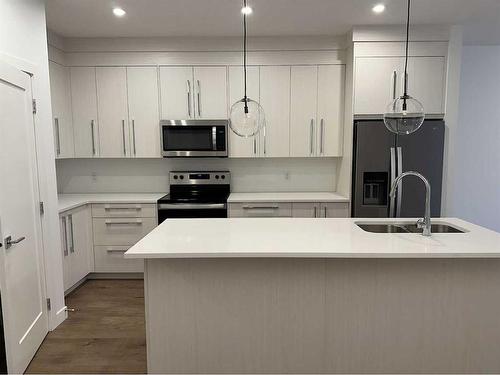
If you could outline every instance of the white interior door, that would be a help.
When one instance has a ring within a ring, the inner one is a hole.
[[[126,67],[98,67],[96,70],[97,94],[99,125],[99,131],[100,157],[125,157],[130,156],[128,119],[127,86],[126,73]]]
[[[161,157],[160,144],[159,111],[157,67],[127,67],[127,82],[129,113],[131,157]]]
[[[289,157],[290,107],[290,66],[262,66],[260,69],[260,82],[261,102],[266,118],[266,126],[261,136],[262,142],[262,150],[261,155],[269,157]]]
[[[318,141],[317,152],[318,156],[331,157],[335,157],[342,156],[343,148],[343,138],[345,83],[345,65],[325,65],[318,68],[318,122],[317,126],[318,132]]]
[[[239,157],[243,158],[248,157],[254,157],[258,155],[258,139],[260,135],[258,134],[254,137],[246,138],[238,136],[232,131],[229,132],[229,157]],[[244,94],[244,74],[242,66],[231,66],[229,69],[229,112],[232,105],[243,98]],[[249,98],[258,102],[260,101],[259,78],[259,67],[254,66],[250,67],[247,67],[247,94]]]
[[[318,127],[317,120],[318,66],[293,66],[291,69],[291,104],[290,127],[290,156],[295,157],[306,157],[317,155],[316,140],[316,135]]]
[[[32,99],[30,79],[28,75],[0,61],[0,177],[0,236],[1,240],[0,255],[0,285],[8,367],[9,373],[23,373],[48,331],[48,326],[43,279],[42,247],[40,239],[40,218],[38,210],[38,192],[34,135],[34,127],[31,103]],[[12,239],[12,244],[7,240],[10,235]]]
[[[160,67],[160,80],[161,114],[161,119],[170,120],[182,120],[194,118],[194,104],[193,106],[194,94],[193,67]]]
[[[227,111],[228,106],[227,101],[227,71],[226,67],[194,67],[195,99],[195,117],[201,119],[224,119],[228,118]]]

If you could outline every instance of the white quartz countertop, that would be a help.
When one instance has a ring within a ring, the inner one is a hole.
[[[379,223],[383,221],[396,221],[396,219],[342,219],[256,218],[233,218],[229,219],[177,219],[165,221],[125,253],[125,258],[207,258],[242,257],[339,258],[500,258],[500,234],[458,219],[435,219],[433,223],[449,223],[468,232],[460,233],[434,234],[430,237],[425,237],[420,234],[402,233],[369,233],[358,227],[355,223]],[[407,220],[413,223],[417,220]]]
[[[166,193],[104,193],[100,194],[58,194],[58,202],[59,212],[63,212],[80,206],[85,204],[96,203],[156,203],[159,198],[163,197]]]
[[[343,196],[333,192],[260,192],[258,193],[231,193],[228,199],[228,203],[239,203],[260,202],[264,203],[277,202],[295,202],[299,203],[316,202],[349,202],[349,199]]]

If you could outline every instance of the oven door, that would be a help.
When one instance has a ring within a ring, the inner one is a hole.
[[[161,131],[162,153],[163,157],[227,157],[227,120],[215,121],[217,120],[192,120],[190,121],[162,121]]]
[[[224,203],[158,203],[158,223],[160,223],[167,219],[192,218],[227,218],[227,205]]]

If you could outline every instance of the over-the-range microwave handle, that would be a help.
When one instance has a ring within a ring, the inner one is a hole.
[[[217,151],[217,128],[218,127],[214,126],[212,128],[212,149],[213,151]]]

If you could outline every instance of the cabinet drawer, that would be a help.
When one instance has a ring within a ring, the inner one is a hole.
[[[234,218],[243,217],[292,217],[292,203],[231,203],[229,206],[229,217],[236,217]]]
[[[92,204],[92,217],[96,218],[103,217],[156,217],[156,204],[122,204],[115,203],[111,204]]]
[[[124,254],[128,249],[130,247],[116,246],[94,246],[95,268],[95,272],[144,272],[144,261],[141,259],[125,259]]]
[[[157,226],[157,222],[156,218],[93,218],[93,225],[94,245],[119,246],[133,245]]]

